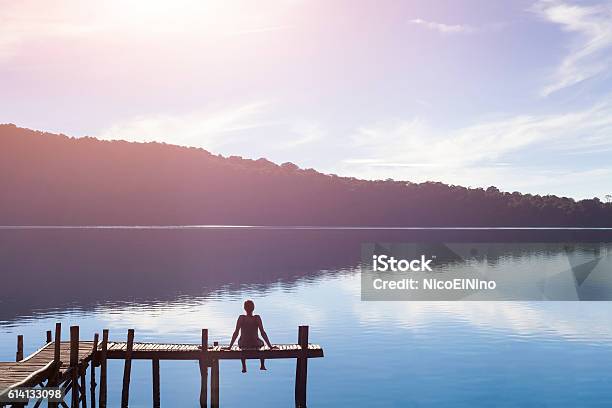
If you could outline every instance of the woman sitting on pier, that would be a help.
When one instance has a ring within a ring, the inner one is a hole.
[[[245,315],[240,315],[237,320],[236,327],[231,340],[229,347],[230,350],[234,344],[240,331],[240,337],[238,340],[238,344],[240,348],[259,348],[264,345],[264,341],[261,340],[258,335],[258,330],[270,349],[277,348],[271,344],[267,335],[263,327],[262,321],[260,315],[252,315],[255,307],[253,300],[245,300],[244,305]],[[242,365],[242,372],[247,373],[246,364],[246,359],[241,359]],[[260,359],[260,370],[266,370],[265,363],[265,359]]]

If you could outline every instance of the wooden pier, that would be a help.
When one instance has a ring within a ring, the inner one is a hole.
[[[126,342],[110,341],[108,329],[104,331],[100,342],[97,333],[92,341],[79,341],[79,326],[71,326],[70,341],[61,341],[61,325],[57,323],[54,340],[51,331],[47,332],[46,344],[27,358],[23,358],[23,337],[18,335],[16,362],[0,362],[0,402],[11,389],[20,387],[57,386],[64,388],[72,408],[87,408],[87,391],[86,374],[89,368],[90,377],[89,390],[91,407],[107,408],[107,360],[112,359],[124,360],[121,408],[128,408],[132,360],[151,360],[153,407],[160,407],[160,360],[199,360],[201,381],[200,392],[200,406],[218,408],[220,403],[219,388],[219,360],[252,359],[296,359],[295,407],[306,408],[307,373],[308,359],[324,357],[322,346],[308,343],[308,326],[300,326],[298,330],[298,342],[294,344],[279,344],[272,348],[244,349],[235,346],[230,349],[217,343],[208,344],[208,330],[202,329],[202,340],[200,344],[152,343],[134,342],[135,334],[133,329],[128,330]],[[24,407],[24,403],[0,403],[0,406]],[[49,407],[68,407],[66,402],[54,403],[49,401]],[[99,367],[99,384],[97,384],[95,367]],[[34,407],[40,407],[42,400],[34,401]]]

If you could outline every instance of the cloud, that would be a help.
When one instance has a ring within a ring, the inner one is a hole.
[[[290,133],[293,137],[283,143],[279,144],[279,147],[284,149],[295,148],[308,144],[324,140],[328,135],[326,130],[322,126],[317,123],[311,122],[302,122],[295,123],[291,128]]]
[[[612,140],[608,137],[612,130],[612,104],[601,103],[580,111],[545,115],[523,115],[494,119],[450,130],[440,129],[419,118],[375,124],[358,128],[352,136],[344,160],[327,170],[339,174],[374,179],[392,178],[420,182],[431,180],[468,186],[496,185],[505,190],[556,194],[587,198],[603,191],[612,175],[612,166],[590,161],[576,164],[582,154],[600,153],[612,150]],[[546,160],[553,160],[557,166],[544,165],[539,161],[528,159],[536,156]]]
[[[420,18],[409,20],[409,23],[421,26],[431,30],[437,31],[443,34],[471,33],[475,31],[475,28],[468,25],[456,24],[458,25],[453,25],[442,23],[424,20]]]
[[[554,0],[540,0],[530,9],[546,21],[559,25],[563,31],[577,34],[577,38],[570,50],[556,70],[549,84],[542,89],[541,93],[544,97],[560,90],[574,85],[608,71],[611,65],[612,59],[607,52],[612,46],[612,4],[588,6],[569,4]]]
[[[144,142],[157,141],[162,141],[173,144],[202,147],[213,150],[226,142],[230,133],[250,130],[271,125],[273,123],[263,119],[262,116],[269,104],[265,101],[259,101],[228,109],[213,112],[205,110],[176,115],[160,114],[138,116],[114,125],[99,133],[97,137],[109,140],[123,140]]]
[[[546,115],[523,115],[484,122],[449,131],[438,130],[419,119],[395,122],[359,128],[352,139],[354,146],[366,156],[357,159],[368,159],[379,165],[386,163],[405,164],[411,166],[426,166],[463,167],[482,162],[494,162],[508,154],[539,144],[555,142],[550,148],[569,150],[579,152],[584,149],[612,149],[612,140],[606,137],[612,130],[612,107],[607,104],[599,104],[583,111]]]
[[[264,157],[280,163],[289,160],[291,155],[297,152],[301,155],[310,148],[318,149],[324,144],[328,134],[326,129],[317,122],[301,119],[279,119],[271,108],[272,103],[263,100],[220,110],[203,109],[188,113],[170,114],[154,114],[137,116],[112,125],[94,135],[100,139],[111,140],[124,140],[138,142],[162,142],[184,146],[202,147],[216,154],[233,155],[254,158]]]

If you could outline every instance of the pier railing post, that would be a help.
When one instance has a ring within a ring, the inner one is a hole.
[[[78,380],[79,346],[79,326],[70,326],[70,358],[71,386],[71,408],[78,408],[79,404],[79,391]]]
[[[199,361],[199,365],[201,377],[200,402],[200,408],[207,408],[208,375],[208,330],[202,328],[201,339],[202,356]]]
[[[99,400],[99,404],[100,408],[106,408],[107,396],[107,354],[108,344],[109,330],[104,328],[103,332],[101,349],[100,354],[100,381]]]
[[[48,344],[52,342],[53,341],[52,338],[52,332],[51,330],[47,330],[46,333],[46,343]]]
[[[152,358],[152,371],[153,393],[153,408],[160,408],[160,365],[159,358]]]
[[[23,335],[18,335],[17,338],[17,345],[16,358],[16,362],[22,361],[24,357],[23,348]]]
[[[211,408],[219,408],[219,360],[216,358],[211,359],[211,378],[210,382],[211,386]],[[214,342],[213,345],[216,349],[218,346],[218,342]]]
[[[129,391],[131,371],[131,360],[133,347],[134,335],[134,329],[129,329],[128,332],[126,351],[125,356],[124,371],[123,378],[122,397],[121,408],[128,408],[129,398]]]
[[[308,339],[308,326],[299,326],[298,333],[298,344],[300,345],[301,349],[300,357],[297,358],[296,367],[295,396],[295,406],[298,408],[306,408],[307,371]]]
[[[92,350],[91,370],[90,377],[91,408],[96,408],[96,397],[95,393],[96,383],[96,371],[95,373],[96,365],[96,361],[98,348],[99,334],[95,332]]]
[[[61,363],[60,359],[61,343],[61,323],[57,322],[55,328],[54,350],[54,361],[58,366],[58,372],[59,374],[59,364]]]
[[[61,334],[61,323],[57,322],[55,326],[54,348],[54,352],[53,363],[54,367],[53,372],[50,377],[46,386],[53,387],[58,385],[61,362],[60,360]],[[49,402],[48,405],[49,408],[57,408],[59,403],[55,402]]]

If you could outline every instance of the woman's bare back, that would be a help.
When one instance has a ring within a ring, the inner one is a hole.
[[[261,319],[259,315],[241,315],[239,318],[238,325],[240,329],[240,338],[238,339],[238,343],[241,348],[261,347],[265,344],[259,337],[259,329],[261,325]]]

